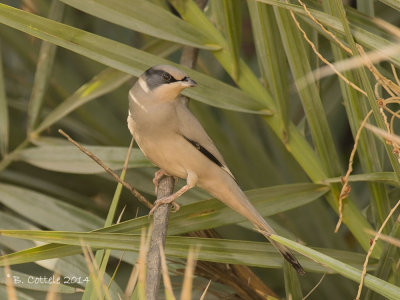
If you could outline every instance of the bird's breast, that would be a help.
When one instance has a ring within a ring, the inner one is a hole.
[[[178,124],[176,121],[176,115],[170,107],[167,106],[163,108],[151,108],[146,111],[134,111],[131,115],[133,122],[135,139],[138,145],[146,157],[153,163],[171,175],[186,179],[187,174],[187,170],[182,159],[179,154],[179,150],[182,137],[178,135]]]

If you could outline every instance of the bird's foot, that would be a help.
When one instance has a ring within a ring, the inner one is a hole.
[[[165,175],[167,175],[165,171],[161,169],[159,169],[159,170],[155,172],[154,177],[152,181],[155,186],[159,185],[158,184],[160,179]]]
[[[157,193],[158,184],[160,180],[164,175],[166,176],[170,176],[170,175],[166,173],[163,169],[161,169],[156,172],[152,181],[155,187],[155,191],[156,195]],[[174,176],[175,184],[178,182],[178,178]]]
[[[154,202],[153,207],[150,211],[149,214],[150,217],[154,212],[160,205],[167,204],[171,204],[173,207],[173,212],[177,212],[180,208],[180,206],[179,204],[175,202],[176,197],[173,195],[165,197],[159,199]]]

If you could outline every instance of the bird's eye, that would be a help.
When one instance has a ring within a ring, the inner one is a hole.
[[[171,80],[171,75],[167,73],[163,73],[162,76],[164,80],[169,81]]]

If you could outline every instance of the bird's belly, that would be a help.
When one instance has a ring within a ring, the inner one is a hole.
[[[142,151],[147,158],[154,164],[165,171],[170,175],[185,179],[186,179],[187,175],[187,168],[181,154],[178,148],[169,141],[161,137],[157,139],[153,140],[149,140],[145,138],[136,137],[136,141]]]

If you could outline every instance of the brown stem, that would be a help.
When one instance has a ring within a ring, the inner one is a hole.
[[[74,140],[66,133],[63,130],[59,129],[58,132],[62,135],[70,142],[75,145],[78,149],[84,153],[97,163],[118,182],[121,184],[131,192],[138,200],[151,209],[153,206],[144,196],[139,193],[136,189],[126,182],[120,179],[118,175],[111,169],[107,166],[96,156]]]

